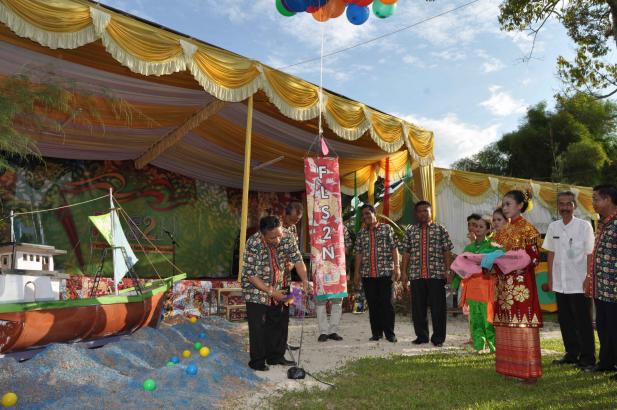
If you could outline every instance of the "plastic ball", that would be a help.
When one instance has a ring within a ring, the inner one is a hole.
[[[10,407],[14,406],[17,402],[18,398],[16,394],[12,392],[8,392],[2,396],[2,398],[1,402],[4,407]]]
[[[283,0],[276,0],[275,4],[276,6],[277,11],[282,15],[286,17],[289,17],[295,15],[296,13],[286,8],[282,1]]]
[[[204,332],[200,332],[199,334],[199,338],[202,339],[204,339],[206,337],[206,333]]]
[[[203,357],[205,357],[209,356],[210,352],[210,349],[207,347],[203,347],[199,350],[199,354]]]
[[[145,391],[152,391],[156,390],[156,382],[152,379],[146,379],[143,384],[143,387]]]
[[[194,345],[195,350],[200,350],[202,348],[202,344],[199,342],[195,342]]]
[[[191,322],[189,323],[195,324],[197,322],[197,318],[195,316],[191,316],[189,320]]]
[[[166,363],[166,367],[172,367],[176,365],[177,364],[171,361],[170,361]]]
[[[186,359],[186,358],[190,358],[191,356],[191,351],[189,350],[184,350],[182,353],[182,357]]]
[[[179,363],[180,361],[180,359],[176,356],[172,356],[169,361],[175,364]]]
[[[347,8],[346,15],[349,21],[350,22],[355,25],[360,25],[366,22],[370,15],[370,11],[368,7],[363,7],[353,4],[349,4]]]
[[[197,366],[193,365],[189,365],[186,369],[186,374],[192,376],[196,375],[198,371],[198,370]]]

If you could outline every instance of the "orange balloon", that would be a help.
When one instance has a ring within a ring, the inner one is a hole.
[[[329,7],[330,11],[330,18],[336,18],[340,16],[344,13],[346,8],[346,4],[344,0],[330,0],[326,6],[324,7]]]
[[[389,5],[389,4],[393,4],[397,3],[398,0],[380,0],[381,2],[381,3]]]
[[[312,15],[314,19],[320,22],[324,22],[330,19],[329,14],[327,8],[324,6],[312,13]]]

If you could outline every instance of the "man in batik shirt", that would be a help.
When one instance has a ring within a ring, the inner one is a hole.
[[[260,220],[260,231],[251,236],[247,241],[243,257],[242,288],[246,303],[249,328],[250,350],[250,358],[249,367],[255,370],[264,371],[269,369],[266,363],[272,365],[282,364],[290,366],[294,362],[285,359],[286,341],[282,338],[289,320],[285,302],[287,298],[285,291],[288,285],[285,273],[285,264],[287,260],[294,265],[303,283],[304,291],[309,289],[305,266],[298,248],[296,241],[290,233],[282,227],[279,218],[275,216],[266,216]]]
[[[416,339],[411,343],[418,344],[428,343],[429,339],[427,312],[427,307],[431,306],[431,315],[433,334],[430,339],[435,346],[441,347],[445,341],[446,333],[446,296],[445,287],[452,258],[451,253],[453,246],[446,228],[432,222],[432,208],[430,203],[426,201],[418,201],[415,206],[416,219],[418,223],[410,226],[407,231],[403,243],[403,272],[402,281],[406,285],[409,278],[411,285],[411,296],[412,318]]]
[[[395,314],[392,304],[392,284],[399,279],[400,273],[398,255],[392,227],[387,224],[379,223],[376,218],[375,209],[372,205],[366,204],[360,208],[364,227],[358,232],[354,248],[355,252],[354,281],[357,290],[361,280],[369,308],[369,316],[372,334],[371,341],[377,341],[385,335],[386,339],[394,344],[397,340],[394,332]]]
[[[599,228],[597,234],[589,273],[584,285],[589,296],[593,297],[596,311],[596,326],[600,343],[599,361],[595,367],[585,370],[594,372],[615,371],[617,363],[617,188],[613,185],[600,185],[593,188],[592,201],[593,207],[600,216]],[[613,380],[617,380],[617,375],[613,375]]]
[[[281,218],[282,227],[287,230],[295,238],[298,248],[300,245],[299,236],[298,234],[297,225],[301,220],[304,210],[302,203],[297,201],[293,201],[288,203],[285,209],[284,214]],[[287,281],[288,284],[299,279],[298,274],[294,267],[293,263],[287,261],[285,265],[285,269]],[[289,307],[286,304],[284,308],[286,311],[287,322],[284,326],[284,330],[282,336],[281,336],[289,350],[298,350],[299,346],[288,344]]]

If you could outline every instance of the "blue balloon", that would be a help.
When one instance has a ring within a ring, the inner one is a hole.
[[[181,361],[180,360],[177,356],[173,356],[170,358],[170,362],[177,364]]]
[[[202,339],[204,339],[206,337],[206,333],[204,332],[200,332],[199,334],[199,338]]]
[[[363,7],[356,4],[349,4],[347,7],[347,20],[352,24],[358,26],[365,23],[371,13],[368,7]]]
[[[289,10],[293,12],[305,12],[309,5],[309,0],[283,0],[283,5]]]
[[[309,5],[316,8],[319,8],[327,4],[329,0],[309,0]]]
[[[186,368],[186,374],[192,376],[196,375],[198,371],[198,367],[192,364]]]

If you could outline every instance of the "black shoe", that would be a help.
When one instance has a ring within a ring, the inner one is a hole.
[[[563,358],[554,360],[552,362],[553,365],[557,365],[576,364],[577,362],[577,360],[568,358],[564,356]]]
[[[424,344],[428,343],[428,341],[422,340],[418,338],[416,338],[416,339],[412,341],[412,343],[417,345]]]
[[[343,337],[342,337],[336,333],[333,333],[328,335],[328,338],[336,341],[340,341],[343,340]]]
[[[330,337],[326,334],[320,334],[318,338],[318,342],[326,342],[329,338]]]
[[[287,347],[288,350],[295,351],[300,349],[300,347],[298,346],[288,344]]]
[[[273,361],[268,361],[266,362],[270,365],[282,365],[291,366],[296,364],[294,361],[285,359],[286,358],[280,358],[280,359]]]
[[[585,372],[612,372],[616,370],[615,367],[604,367],[598,364],[597,364],[593,366],[589,366],[585,368],[584,369]]]
[[[378,341],[382,338],[377,336],[373,336],[368,340],[371,341]]]
[[[435,347],[442,347],[443,345],[443,343],[438,343],[432,342]]]
[[[257,371],[268,371],[269,369],[269,368],[266,364],[258,365],[253,365],[249,364],[249,367],[254,370]]]
[[[396,336],[392,335],[394,336],[388,336],[386,337],[387,341],[391,342],[392,343],[397,343],[397,339]]]

